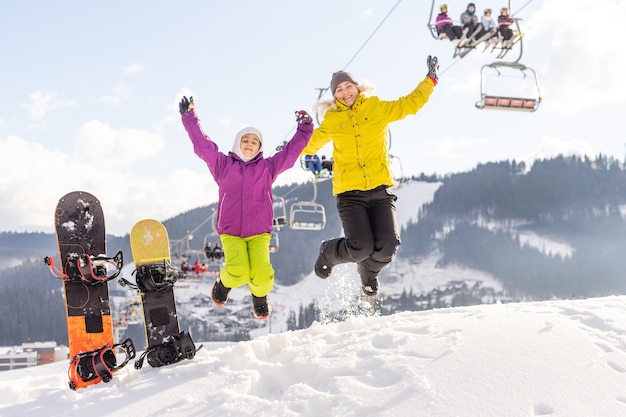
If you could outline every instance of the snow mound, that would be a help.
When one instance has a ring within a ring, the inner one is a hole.
[[[134,369],[129,365],[117,373],[112,381],[74,392],[67,388],[66,362],[0,373],[0,416],[87,416],[131,415],[135,417],[168,415],[179,416],[312,416],[423,416],[438,417],[467,416],[626,416],[626,296],[583,300],[484,305],[417,312],[406,312],[386,317],[354,317],[344,322],[328,324],[316,323],[308,329],[261,336],[251,341],[232,344],[206,344],[192,360],[161,368]]]

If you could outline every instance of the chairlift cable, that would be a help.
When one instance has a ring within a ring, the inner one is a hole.
[[[397,7],[403,0],[398,0],[396,3],[385,16],[365,41],[350,59],[344,66],[343,69],[347,69],[350,64],[354,61],[359,54],[369,42]],[[324,93],[330,89],[330,87],[323,88],[316,88],[319,90],[318,101]]]
[[[525,4],[514,13],[510,16],[513,17],[527,6],[534,0],[528,0]]]
[[[213,211],[209,217],[207,218],[202,222],[194,229],[192,231],[188,231],[181,239],[176,240],[171,243],[172,248],[176,246],[177,245],[181,245],[181,251],[182,249],[182,245],[185,241],[186,242],[188,247],[189,245],[189,241],[188,237],[191,236],[210,220],[214,218],[216,213],[215,209],[213,209]]]
[[[361,51],[367,44],[376,33],[391,14],[401,2],[403,0],[398,0],[397,2],[391,9],[371,34],[344,67],[345,70],[353,61]]]
[[[296,186],[282,196],[280,196],[284,198],[300,187],[305,184],[306,184],[306,182],[302,182],[304,183],[301,183]]]
[[[444,69],[439,71],[439,75],[443,75],[446,72],[452,67],[461,61],[457,59],[458,60],[453,60],[453,62],[445,68]]]
[[[345,65],[343,69],[345,70],[354,60],[369,42],[383,24],[397,7],[403,0],[398,0],[394,6],[390,10],[378,25],[361,46]],[[328,91],[330,87],[323,88],[318,88],[319,91],[318,100],[319,101],[325,92]],[[286,141],[295,129],[293,126],[286,134],[282,139],[281,143]],[[317,120],[318,124],[319,124],[319,120]],[[317,119],[317,114],[315,118]]]

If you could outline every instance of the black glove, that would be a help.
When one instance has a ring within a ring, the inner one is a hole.
[[[295,112],[297,124],[312,124],[313,122],[311,117],[306,111],[302,110]]]
[[[427,76],[431,77],[435,83],[436,85],[438,81],[438,76],[439,66],[438,59],[436,56],[431,58],[430,54],[427,58],[427,62],[428,72]]]
[[[188,100],[186,96],[183,96],[183,97],[179,104],[179,110],[181,115],[182,115],[190,111],[194,108],[194,103],[192,95]]]
[[[284,147],[287,143],[287,141],[282,141],[284,142],[280,145],[276,147],[276,152],[282,151]]]

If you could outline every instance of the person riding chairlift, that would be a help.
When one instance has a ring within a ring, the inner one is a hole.
[[[488,8],[484,10],[484,14],[481,18],[481,25],[480,30],[476,38],[475,44],[479,43],[483,41],[488,41],[496,34],[498,27],[492,15],[492,9]]]
[[[513,36],[513,31],[510,26],[516,21],[511,17],[509,15],[509,11],[507,7],[503,7],[501,10],[501,14],[498,18],[499,31],[500,35],[505,43],[511,40]]]
[[[322,163],[318,156],[315,154],[313,155],[305,155],[305,162],[308,169],[317,177],[321,173],[322,169]]]
[[[445,35],[452,42],[456,45],[459,41],[462,36],[462,27],[454,25],[453,21],[447,14],[448,9],[447,4],[441,4],[440,9],[441,13],[437,16],[435,25],[438,35],[441,40]]]
[[[475,39],[480,29],[480,25],[478,21],[478,18],[475,14],[475,3],[469,3],[465,12],[461,13],[460,20],[463,30],[463,37],[471,41]]]

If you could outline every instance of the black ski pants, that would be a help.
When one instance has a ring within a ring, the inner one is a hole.
[[[332,246],[336,246],[337,263],[356,262],[363,283],[368,283],[375,279],[383,268],[390,263],[401,242],[396,217],[396,197],[387,186],[380,186],[372,190],[366,191],[350,191],[339,194],[336,198],[338,212],[343,226],[345,237],[333,239],[329,242]]]
[[[445,25],[438,30],[438,34],[441,34],[442,32],[446,34],[450,41],[452,41],[456,39],[460,39],[462,36],[462,29],[460,26],[446,25]]]
[[[513,36],[513,31],[511,28],[507,27],[501,27],[500,26],[499,31],[504,40],[510,40]]]

